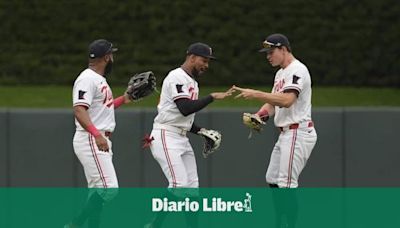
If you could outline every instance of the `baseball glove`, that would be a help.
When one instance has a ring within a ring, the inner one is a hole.
[[[198,133],[199,135],[203,136],[205,140],[204,143],[203,151],[202,153],[204,158],[205,158],[209,157],[207,156],[213,153],[219,148],[221,141],[222,136],[220,132],[214,130],[210,130],[202,128]]]
[[[136,74],[130,78],[126,92],[128,95],[130,100],[135,101],[137,101],[151,94],[155,91],[156,87],[156,78],[151,70],[147,72],[143,72],[138,74]]]
[[[263,121],[258,115],[254,114],[247,113],[243,113],[243,123],[252,130],[259,132],[263,129],[263,126],[267,123]]]

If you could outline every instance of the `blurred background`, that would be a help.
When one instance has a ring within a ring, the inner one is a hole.
[[[244,84],[248,85],[270,84],[274,78],[264,76],[275,71],[266,62],[265,57],[257,52],[266,36],[278,32],[288,35],[295,55],[309,66],[315,85],[387,86],[392,87],[400,87],[400,46],[398,42],[400,35],[400,4],[395,0],[357,0],[319,1],[315,0],[275,1],[264,0],[194,1],[177,0],[171,1],[115,1],[95,0],[79,1],[75,0],[63,1],[42,0],[22,1],[11,0],[0,2],[0,63],[0,85],[26,84],[31,85],[71,85],[78,74],[86,65],[88,44],[94,39],[105,38],[113,42],[119,49],[116,56],[115,73],[109,81],[121,84],[126,83],[127,76],[135,72],[151,69],[158,75],[165,75],[172,67],[177,66],[183,61],[186,49],[190,43],[199,41],[207,43],[212,47],[219,60],[209,69],[213,79],[203,80],[203,85]]]
[[[257,52],[267,35],[278,32],[288,36],[295,56],[308,66],[313,79],[313,115],[319,139],[307,166],[300,178],[300,187],[329,187],[400,186],[399,171],[400,150],[397,144],[400,119],[400,2],[393,0],[346,0],[324,1],[313,0],[275,1],[266,0],[194,1],[166,1],[44,0],[11,0],[0,3],[0,186],[36,187],[87,186],[82,169],[73,152],[72,141],[74,130],[71,93],[74,80],[81,71],[87,67],[87,47],[91,41],[101,38],[110,39],[118,49],[112,75],[107,79],[113,90],[115,97],[123,93],[129,77],[136,72],[154,70],[160,88],[165,75],[184,61],[186,49],[192,43],[200,41],[210,45],[219,60],[211,62],[209,72],[199,79],[202,96],[214,91],[227,89],[233,84],[270,91],[275,71],[266,61],[266,56]],[[274,142],[279,134],[270,120],[266,129],[251,140],[247,139],[248,131],[241,123],[241,112],[256,112],[261,102],[228,99],[214,104],[198,114],[198,121],[203,126],[220,130],[224,135],[221,151],[205,161],[201,156],[202,142],[200,137],[190,136],[197,155],[201,187],[266,187],[264,176]],[[113,138],[114,162],[122,187],[165,187],[166,182],[161,170],[149,151],[141,148],[141,138],[146,133],[150,133],[159,94],[155,94],[149,98],[116,111],[117,127]]]

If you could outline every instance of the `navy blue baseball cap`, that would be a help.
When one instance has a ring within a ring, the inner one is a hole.
[[[269,52],[273,50],[273,48],[280,47],[284,46],[288,48],[289,52],[291,50],[290,45],[288,38],[284,35],[282,34],[276,33],[268,36],[263,43],[263,48],[258,51],[261,52]]]
[[[93,59],[105,56],[107,54],[114,52],[118,50],[117,48],[114,48],[112,43],[104,39],[100,39],[93,41],[89,46],[89,58]]]
[[[208,45],[203,43],[197,42],[198,43],[194,43],[189,46],[187,52],[188,55],[191,54],[204,57],[206,58],[215,59],[217,58],[214,55],[213,57],[212,48]]]

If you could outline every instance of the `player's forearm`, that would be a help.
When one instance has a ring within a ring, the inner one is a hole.
[[[122,96],[119,97],[114,99],[113,104],[114,102],[114,109],[116,109],[120,107],[120,106],[124,104],[124,97]]]
[[[114,102],[114,109],[116,109],[123,105],[124,104],[128,103],[130,102],[129,97],[125,94],[123,95],[118,97],[114,99],[113,104]]]
[[[286,93],[271,93],[261,92],[261,91],[257,93],[255,97],[260,100],[269,104],[273,106],[286,107],[286,108],[291,106],[293,102],[293,101],[290,96],[292,96],[290,94]]]
[[[175,102],[179,111],[180,111],[183,116],[187,116],[191,114],[199,111],[205,107],[212,102],[213,102],[213,98],[210,94],[209,96],[207,96],[197,100],[192,100],[183,98],[181,99],[176,100]]]
[[[271,116],[273,116],[275,112],[275,107],[268,103],[265,103],[259,110],[257,113],[260,117],[262,117],[266,115]]]

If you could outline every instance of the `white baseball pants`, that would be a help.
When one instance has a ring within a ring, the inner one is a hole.
[[[85,131],[76,131],[73,140],[73,145],[75,153],[83,167],[87,182],[89,188],[107,189],[112,188],[118,188],[118,182],[115,170],[112,161],[113,152],[112,151],[112,142],[106,137],[109,147],[109,151],[107,152],[99,151],[97,146],[95,142],[95,138],[89,133]],[[106,200],[113,198],[118,191],[113,191],[100,191],[99,194]]]
[[[164,174],[169,182],[169,188],[198,188],[199,184],[196,161],[194,152],[188,138],[184,134],[163,129],[153,129],[151,135],[154,139],[150,147],[153,156],[159,164]]]
[[[286,129],[282,131],[273,149],[271,156],[270,161],[266,175],[266,181],[270,184],[276,184],[281,188],[298,188],[298,179],[300,174],[305,166],[317,141],[317,135],[314,127],[301,127],[303,128],[291,129]]]

